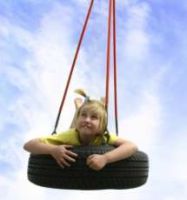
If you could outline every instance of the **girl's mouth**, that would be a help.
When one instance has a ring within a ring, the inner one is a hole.
[[[89,128],[90,130],[91,126],[88,124],[82,124],[81,127],[85,128]]]

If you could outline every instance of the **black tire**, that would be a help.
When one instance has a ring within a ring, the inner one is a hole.
[[[76,162],[69,167],[61,168],[51,156],[47,155],[30,155],[28,167],[28,178],[31,182],[41,186],[53,188],[70,189],[88,190],[109,189],[121,189],[134,188],[142,185],[147,182],[148,174],[148,157],[144,152],[138,151],[132,156],[128,158],[108,165],[103,169],[99,171],[95,171],[89,168],[86,164],[86,159],[89,155],[94,154],[102,154],[115,148],[109,145],[104,145],[102,146],[84,146],[74,147],[72,151],[79,155]]]

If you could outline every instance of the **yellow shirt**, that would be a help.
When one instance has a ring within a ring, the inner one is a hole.
[[[79,135],[78,132],[74,129],[68,129],[70,130],[61,133],[48,136],[40,138],[40,141],[46,144],[53,144],[57,145],[66,144],[78,146],[82,145],[81,144],[79,139]],[[96,138],[89,144],[92,145],[100,145],[104,143],[102,142],[106,142],[108,144],[109,144],[113,145],[115,141],[116,141],[118,137],[114,134],[110,134],[108,141],[107,141],[107,137],[106,135],[96,136]]]

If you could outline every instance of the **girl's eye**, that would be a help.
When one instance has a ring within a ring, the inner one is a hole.
[[[94,119],[98,119],[98,116],[96,115],[92,115],[91,118]]]
[[[88,115],[85,113],[81,113],[82,118],[83,117],[86,117]]]

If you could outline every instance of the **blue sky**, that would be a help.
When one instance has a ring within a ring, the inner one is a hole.
[[[0,146],[0,199],[9,200],[16,199],[21,200],[26,199],[46,200],[54,198],[59,199],[93,199],[100,198],[108,200],[120,199],[145,200],[155,199],[166,200],[184,200],[187,195],[187,177],[186,173],[187,165],[186,152],[187,130],[187,95],[186,91],[187,83],[187,28],[186,24],[187,10],[187,2],[183,0],[179,1],[169,0],[162,1],[158,0],[116,0],[117,22],[117,41],[119,112],[119,136],[133,140],[138,145],[139,149],[149,154],[150,164],[150,170],[148,183],[137,189],[114,191],[116,190],[100,191],[78,191],[58,190],[39,187],[34,185],[27,180],[27,162],[29,154],[23,150],[22,146],[29,139],[52,133],[58,109],[74,54],[78,39],[89,2],[88,0],[48,0],[44,1],[40,0],[0,0],[0,125],[0,134],[2,142]],[[74,109],[73,105],[74,89],[83,87],[93,98],[99,98],[104,95],[107,11],[108,0],[95,0],[94,8],[83,43],[70,87],[68,95],[59,126],[60,131],[65,129],[69,126]],[[114,121],[112,115],[112,92],[111,90],[110,109],[110,130],[114,132]]]

